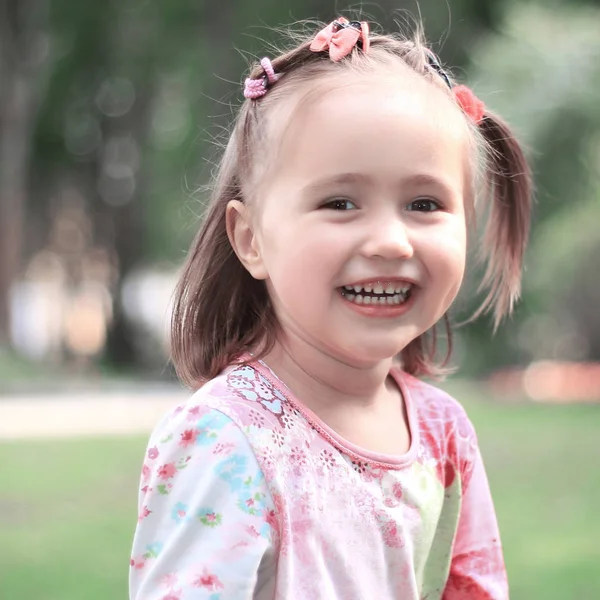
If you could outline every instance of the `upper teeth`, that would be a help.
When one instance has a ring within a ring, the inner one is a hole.
[[[412,284],[393,282],[374,282],[376,283],[350,285],[344,286],[345,290],[358,294],[363,291],[369,293],[392,295],[401,293],[406,294],[409,290]]]

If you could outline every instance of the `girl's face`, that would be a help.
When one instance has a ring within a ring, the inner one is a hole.
[[[257,256],[249,269],[254,276],[265,279],[283,332],[349,365],[366,366],[398,354],[406,345],[438,321],[456,297],[463,278],[466,250],[465,198],[470,191],[469,154],[469,133],[464,117],[445,95],[430,83],[411,74],[400,81],[380,77],[345,81],[341,86],[323,93],[319,99],[297,109],[285,132],[277,161],[258,199],[252,244]]]

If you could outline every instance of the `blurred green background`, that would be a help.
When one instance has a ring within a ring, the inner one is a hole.
[[[329,21],[347,6],[331,0],[235,0],[217,3],[200,0],[0,0],[0,482],[0,598],[31,600],[125,598],[129,548],[136,517],[137,482],[152,413],[147,404],[158,396],[165,406],[182,395],[168,363],[167,326],[171,293],[185,252],[197,228],[204,195],[198,191],[208,180],[232,113],[241,101],[241,86],[249,61],[270,52],[267,43],[281,39],[272,29],[305,18]],[[455,74],[512,124],[526,148],[535,175],[536,203],[530,250],[527,256],[523,299],[514,315],[493,338],[486,318],[460,329],[455,358],[461,370],[447,385],[466,406],[478,430],[498,510],[514,599],[600,598],[599,446],[596,440],[600,424],[600,136],[600,2],[591,0],[424,0],[413,2],[381,0],[363,4],[363,13],[389,31],[420,12],[430,44]],[[457,317],[467,316],[477,303],[472,286],[466,286]],[[65,399],[77,406],[72,419],[57,404]],[[114,414],[100,408],[111,399],[125,408]]]

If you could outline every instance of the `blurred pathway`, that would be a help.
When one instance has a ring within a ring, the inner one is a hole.
[[[28,395],[0,396],[0,441],[24,439],[43,439],[116,435],[148,434],[168,410],[188,397],[189,393],[179,388],[145,391],[107,392],[87,392],[45,395]]]

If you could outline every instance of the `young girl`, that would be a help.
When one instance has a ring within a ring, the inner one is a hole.
[[[493,310],[497,323],[517,298],[530,212],[528,167],[510,129],[464,86],[457,86],[422,42],[369,33],[368,24],[337,19],[312,38],[273,60],[263,59],[245,82],[245,98],[224,154],[202,228],[194,242],[177,291],[173,322],[172,357],[182,379],[197,392],[163,421],[151,437],[143,469],[138,522],[131,563],[130,594],[136,600],[264,599],[301,600],[505,599],[508,591],[496,519],[475,432],[461,406],[445,393],[418,378],[442,372],[435,360],[435,324],[445,319],[463,281],[469,225],[483,202],[487,221],[481,256],[488,262],[482,284],[489,289],[481,310]]]

